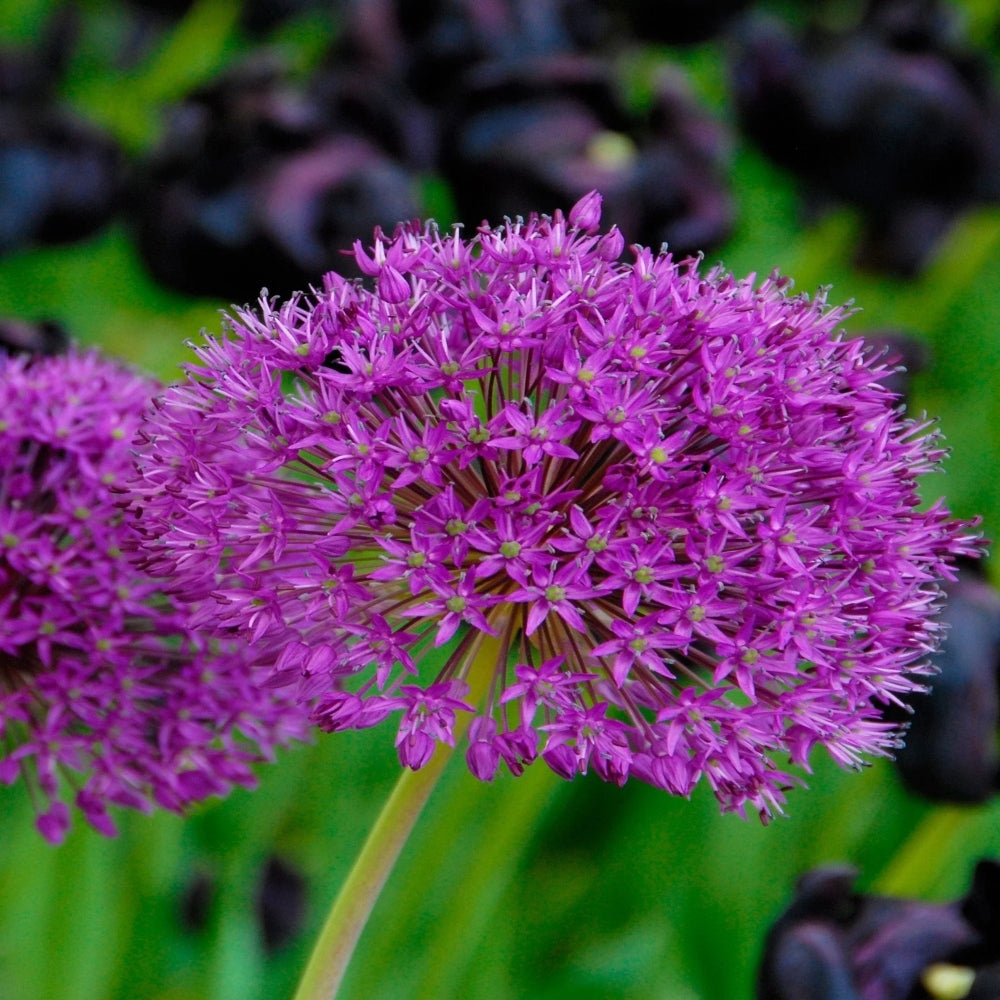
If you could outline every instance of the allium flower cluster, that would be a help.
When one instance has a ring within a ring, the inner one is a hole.
[[[72,798],[89,823],[104,834],[115,832],[108,805],[148,810],[155,805],[175,810],[253,779],[249,764],[301,730],[300,712],[265,689],[251,671],[244,644],[225,646],[192,630],[184,606],[161,593],[160,585],[136,568],[127,551],[134,537],[122,512],[119,492],[130,476],[132,440],[157,385],[89,352],[42,359],[0,359],[0,781],[11,783],[23,776],[35,802],[40,832],[53,843],[62,839],[71,818],[65,799]]]
[[[817,743],[847,766],[897,745],[879,707],[910,689],[936,639],[932,613],[951,557],[977,544],[940,506],[918,511],[916,476],[936,467],[941,454],[927,428],[904,419],[880,381],[888,372],[860,343],[834,335],[843,311],[789,293],[783,279],[743,280],[637,246],[626,264],[620,232],[599,233],[600,197],[594,192],[563,214],[480,228],[472,239],[410,224],[354,253],[370,285],[328,274],[320,292],[237,312],[225,337],[205,342],[187,383],[169,390],[148,433],[143,463],[143,517],[155,566],[203,598],[203,622],[283,643],[272,683],[292,685],[326,731],[368,726],[400,712],[397,747],[403,765],[423,766],[438,742],[453,743],[456,712],[473,712],[467,760],[475,776],[490,780],[503,762],[515,775],[539,756],[565,778],[590,769],[619,784],[631,775],[683,795],[705,776],[725,808],[772,810],[793,778],[779,769],[780,757],[804,766]],[[484,705],[466,703],[470,674],[490,673]]]

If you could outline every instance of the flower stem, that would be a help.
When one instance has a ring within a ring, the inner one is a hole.
[[[326,920],[295,995],[295,1000],[329,1000],[335,996],[362,931],[388,876],[450,756],[450,749],[441,745],[427,765],[417,771],[404,769],[365,843]]]
[[[452,747],[440,744],[430,761],[416,772],[405,767],[376,821],[326,919],[293,1000],[331,1000],[336,996],[358,941],[382,889],[453,751]],[[471,664],[466,678],[470,686],[469,701],[475,705],[482,701],[496,665],[499,642],[485,634],[470,653]],[[470,720],[463,712],[456,721],[454,732],[456,741],[463,736]]]

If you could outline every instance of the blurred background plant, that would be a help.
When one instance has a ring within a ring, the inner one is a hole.
[[[346,265],[341,249],[405,217],[434,216],[443,225],[567,207],[592,186],[605,193],[605,215],[632,241],[703,253],[739,274],[781,268],[804,291],[831,284],[833,301],[857,300],[848,333],[873,331],[911,370],[898,384],[911,409],[939,415],[953,454],[945,474],[925,483],[927,500],[944,493],[957,516],[983,515],[988,536],[1000,526],[996,467],[1000,451],[1000,0],[723,0],[645,4],[614,0],[342,0],[158,0],[0,0],[0,339],[10,349],[57,350],[67,332],[170,380],[199,328],[219,329],[218,309],[255,298],[262,286],[282,296]],[[989,580],[964,577],[953,593],[937,711],[922,714],[900,777],[886,762],[849,776],[819,758],[808,790],[792,794],[788,816],[766,828],[718,813],[710,793],[681,802],[634,783],[622,789],[583,779],[567,785],[541,769],[485,787],[452,767],[377,908],[343,992],[354,998],[698,998],[751,996],[766,934],[806,869],[839,861],[861,870],[860,891],[945,900],[963,896],[976,858],[1000,854],[1000,804],[996,804],[998,598]],[[260,774],[261,788],[197,810],[191,819],[120,816],[121,836],[109,842],[80,826],[57,851],[38,839],[22,788],[0,790],[5,849],[0,857],[0,995],[7,1000],[249,1000],[289,995],[316,930],[399,768],[384,735],[348,732],[287,753]]]

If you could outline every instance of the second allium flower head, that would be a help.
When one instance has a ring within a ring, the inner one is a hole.
[[[129,551],[135,538],[122,509],[122,492],[132,469],[131,440],[158,385],[90,352],[29,360],[0,357],[0,782],[25,781],[36,807],[40,832],[53,843],[62,839],[70,825],[70,799],[93,827],[108,835],[116,831],[108,806],[126,806],[148,811],[157,806],[180,811],[201,800],[255,781],[249,764],[273,754],[273,748],[303,734],[302,712],[266,688],[243,643],[224,642],[190,627],[187,605],[164,594],[161,583],[138,570]]]
[[[792,780],[775,757],[805,765],[816,743],[845,765],[895,746],[896,734],[880,717],[879,705],[910,689],[937,637],[932,615],[951,556],[977,548],[966,529],[938,506],[919,512],[916,476],[937,466],[941,454],[927,428],[903,419],[880,380],[887,370],[859,341],[834,337],[843,311],[789,292],[780,278],[757,284],[637,247],[625,265],[618,230],[599,234],[600,198],[591,193],[568,213],[481,228],[472,240],[410,225],[354,254],[375,289],[328,275],[319,294],[237,312],[224,339],[207,341],[187,383],[166,392],[142,455],[141,508],[153,566],[186,593],[201,595],[203,624],[285,643],[271,682],[296,687],[324,730],[369,726],[399,710],[397,745],[402,763],[419,768],[439,741],[453,743],[456,711],[474,711],[467,759],[477,777],[491,779],[502,761],[516,774],[539,755],[561,776],[592,770],[620,784],[630,775],[685,795],[704,775],[725,807],[771,812]],[[484,706],[465,703],[470,665],[481,671],[485,649],[490,677]]]

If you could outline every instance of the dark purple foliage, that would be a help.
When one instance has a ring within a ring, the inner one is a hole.
[[[354,234],[379,223],[390,227],[418,213],[415,184],[408,170],[379,144],[379,132],[387,126],[373,95],[327,87],[312,93],[292,84],[278,65],[259,61],[241,67],[192,95],[174,111],[165,139],[142,172],[134,200],[139,244],[147,265],[160,282],[181,291],[242,302],[256,296],[263,287],[286,292],[307,287],[325,271],[338,266]],[[365,118],[372,128],[362,130]]]

